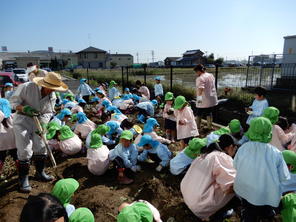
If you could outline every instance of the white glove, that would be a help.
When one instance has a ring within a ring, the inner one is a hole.
[[[159,164],[157,168],[156,166],[156,171],[159,172],[164,168],[160,165]]]
[[[202,96],[197,96],[196,98],[196,102],[197,104],[201,104],[202,102]]]

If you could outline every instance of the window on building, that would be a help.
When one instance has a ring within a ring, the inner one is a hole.
[[[87,53],[84,53],[84,58],[87,59]]]
[[[121,60],[119,57],[118,60]]]
[[[94,58],[97,59],[98,58],[98,54],[96,53],[94,53]]]
[[[288,54],[293,54],[293,49],[291,48],[288,49]]]
[[[131,60],[131,58],[126,59],[129,60]]]

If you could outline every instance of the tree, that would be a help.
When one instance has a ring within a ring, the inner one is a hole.
[[[215,60],[214,59],[214,55],[212,52],[210,55],[206,56],[204,56],[205,63],[208,64],[214,64]]]
[[[111,62],[110,65],[111,69],[115,68],[117,65],[117,63],[115,62]]]
[[[215,64],[218,65],[222,65],[222,64],[224,61],[224,59],[222,58],[218,58],[215,60]]]

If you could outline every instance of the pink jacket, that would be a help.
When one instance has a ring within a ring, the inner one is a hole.
[[[74,132],[75,134],[80,135],[80,138],[85,139],[89,133],[89,132],[93,131],[96,127],[96,124],[90,120],[88,119],[87,121],[81,124],[78,124],[75,129]]]
[[[197,125],[195,119],[192,109],[188,106],[187,106],[182,110],[175,110],[174,113],[176,117],[177,129],[177,138],[178,140],[187,138],[191,137],[195,137],[199,135],[198,128],[197,130]],[[180,125],[179,121],[181,120],[185,121],[185,125]]]
[[[84,112],[83,108],[81,106],[78,105],[74,106],[71,110],[72,114],[74,114],[80,112]]]
[[[108,147],[104,145],[101,147],[96,149],[88,148],[87,151],[88,166],[88,170],[93,174],[96,175],[100,175],[104,174],[107,170],[109,166],[109,159],[108,157],[109,153],[109,149],[107,148]]]
[[[216,90],[215,85],[215,79],[213,75],[209,73],[204,73],[196,79],[196,90],[201,89],[203,89],[202,98],[202,103],[200,104],[196,104],[197,107],[202,108],[206,108],[216,106],[218,103]]]
[[[233,166],[233,159],[225,153],[217,151],[213,151],[213,152],[205,156],[203,155],[195,159],[192,163],[190,167],[185,176],[181,182],[181,190],[185,203],[190,209],[194,214],[200,218],[205,219],[212,215],[227,204],[231,200],[234,195],[234,193],[227,194],[227,192],[233,185],[236,172]]]
[[[13,129],[13,115],[10,116],[7,120],[8,128],[5,128],[2,122],[4,120],[4,116],[3,112],[0,111],[0,151],[8,150],[16,148],[15,141],[15,135]]]
[[[143,95],[148,98],[149,101],[150,99],[150,93],[149,89],[145,86],[141,86],[138,91]]]
[[[165,119],[169,119],[173,121],[176,121],[176,117],[175,117],[174,113],[170,115],[167,114],[167,112],[168,112],[171,107],[172,109],[172,105],[166,104],[165,104],[163,112],[163,118]]]
[[[272,132],[272,141],[269,143],[271,144],[278,148],[280,151],[284,151],[285,149],[284,145],[291,141],[294,134],[294,133],[291,132],[286,134],[281,127],[277,125],[273,125]]]
[[[71,138],[66,140],[62,141],[59,142],[59,147],[62,152],[68,155],[74,155],[81,151],[82,147],[82,142],[78,136],[77,135],[73,135],[75,136]]]

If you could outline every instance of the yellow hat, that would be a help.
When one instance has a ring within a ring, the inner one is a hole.
[[[33,80],[33,82],[37,84],[39,86],[51,89],[57,91],[66,91],[68,90],[68,86],[63,82],[62,81],[61,75],[57,73],[53,72],[49,72],[43,77],[35,77]]]

